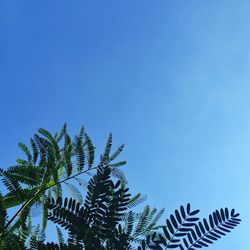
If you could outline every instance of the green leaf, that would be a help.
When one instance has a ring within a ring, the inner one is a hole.
[[[94,162],[94,156],[95,152],[94,147],[91,140],[87,134],[85,132],[84,134],[85,141],[84,146],[86,143],[87,149],[87,155],[86,155],[88,162],[88,168],[90,169],[92,166]]]
[[[148,196],[144,195],[142,197],[141,193],[136,194],[134,197],[131,198],[127,207],[130,208],[132,208],[139,205],[145,201],[147,197]]]
[[[0,176],[2,176],[4,185],[5,185],[8,190],[13,193],[20,199],[22,199],[23,196],[22,189],[17,180],[11,176],[8,172],[0,168]]]
[[[76,136],[75,141],[75,148],[77,160],[77,169],[78,171],[82,171],[84,167],[85,161],[85,156],[83,143],[80,137]]]
[[[51,134],[50,132],[42,128],[39,128],[38,130],[40,134],[41,134],[47,138],[50,142],[52,144],[54,153],[57,160],[61,159],[60,158],[60,150],[57,142]]]
[[[58,243],[60,244],[64,244],[64,240],[63,235],[59,227],[57,225],[56,228],[58,239]]]
[[[19,143],[18,146],[25,154],[27,156],[29,163],[32,159],[32,157],[30,152],[28,148],[25,144],[21,143]]]
[[[109,160],[109,157],[112,145],[112,134],[110,133],[105,147],[104,151],[102,155],[102,160],[107,161]]]
[[[55,138],[58,144],[60,142],[63,137],[67,132],[67,125],[65,122],[60,132],[59,131],[59,135],[55,137]]]
[[[110,164],[110,167],[119,167],[124,165],[127,164],[127,161],[122,161],[112,164]]]
[[[33,162],[33,164],[36,164],[38,157],[38,148],[34,140],[31,138],[30,141],[33,152],[33,158],[32,156]]]
[[[121,152],[122,152],[125,145],[123,144],[120,146],[119,146],[117,150],[111,155],[109,159],[111,160],[109,161],[111,161],[118,157]]]
[[[71,160],[72,154],[72,145],[70,137],[67,133],[64,138],[65,138],[63,150],[64,154],[64,159],[66,164],[65,167],[66,172],[67,176],[70,176],[72,174],[72,170],[73,168]]]
[[[74,199],[78,201],[80,203],[82,203],[83,202],[83,198],[81,192],[77,189],[79,188],[77,188],[73,185],[69,183],[65,182],[65,184],[68,188],[72,195]]]

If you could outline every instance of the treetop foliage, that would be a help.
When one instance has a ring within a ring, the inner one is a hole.
[[[209,246],[236,227],[240,223],[239,214],[233,209],[224,208],[216,210],[206,218],[202,219],[198,218],[199,210],[192,210],[190,203],[175,210],[166,221],[164,225],[157,224],[165,209],[158,210],[147,205],[141,212],[135,212],[133,208],[145,201],[146,197],[139,193],[133,196],[129,191],[128,184],[124,174],[120,169],[127,161],[115,161],[123,150],[124,143],[112,153],[112,134],[109,135],[106,145],[98,163],[95,163],[95,148],[90,138],[82,127],[77,135],[71,138],[65,124],[59,133],[53,134],[42,128],[30,139],[30,147],[22,143],[17,144],[24,153],[26,159],[17,159],[17,164],[6,169],[0,169],[0,176],[7,191],[6,195],[0,192],[0,249],[81,249],[92,250],[167,249],[191,250]],[[48,219],[55,224],[58,237],[58,242],[46,242],[46,231]],[[41,224],[34,226],[32,222],[32,213],[37,209],[41,212]],[[7,211],[11,208],[16,208],[16,212],[10,219]],[[65,197],[63,191],[66,187],[70,192],[72,197]],[[68,238],[64,239],[65,235],[63,231],[68,232]]]

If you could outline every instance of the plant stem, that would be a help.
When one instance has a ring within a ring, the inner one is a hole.
[[[35,192],[21,207],[8,222],[4,227],[4,229],[7,229],[19,214],[23,212],[29,205],[36,196],[42,192],[43,192],[59,184],[63,183],[80,175],[94,169],[97,169],[97,167],[93,167],[93,168],[85,170],[85,171],[78,172],[78,173],[62,180],[55,183],[49,186],[44,188],[42,187]],[[0,235],[0,239],[1,238],[4,232],[3,231]]]

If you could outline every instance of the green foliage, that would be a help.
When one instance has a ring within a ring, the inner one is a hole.
[[[3,179],[3,183],[5,186],[9,191],[12,195],[13,193],[20,199],[24,198],[23,197],[23,191],[17,179],[12,176],[9,172],[2,169],[0,169],[0,177],[1,175]]]
[[[136,213],[129,209],[129,205],[135,203],[135,197],[139,199],[140,195],[131,198],[128,192],[128,188],[124,189],[120,181],[115,183],[111,178],[109,165],[98,165],[97,173],[90,179],[87,190],[87,194],[83,205],[71,198],[65,198],[64,200],[60,197],[55,201],[53,198],[48,201],[47,205],[50,211],[48,219],[69,231],[69,238],[66,245],[59,232],[59,244],[38,242],[35,249],[58,249],[56,248],[65,249],[71,247],[75,249],[84,249],[88,250],[93,249],[107,250],[134,249],[135,244],[139,243],[138,250],[147,249],[171,249],[190,250],[208,246],[230,231],[239,224],[241,220],[237,218],[239,215],[233,208],[229,214],[228,208],[217,210],[209,216],[208,220],[205,219],[201,220],[197,217],[199,210],[192,210],[189,203],[186,207],[182,206],[166,220],[166,225],[157,225],[159,218],[163,215],[164,209],[157,211],[157,209],[146,206],[141,213]]]
[[[82,128],[73,141],[67,133],[66,123],[59,134],[54,136],[48,131],[42,128],[38,129],[38,134],[36,134],[30,139],[31,149],[23,143],[18,144],[19,148],[24,152],[26,159],[17,159],[18,165],[10,167],[6,170],[0,169],[0,177],[2,177],[3,184],[5,185],[9,192],[4,195],[2,201],[6,209],[22,205],[21,211],[17,214],[15,219],[17,218],[21,219],[24,214],[30,214],[32,205],[34,207],[35,203],[39,212],[39,203],[41,205],[51,191],[53,197],[58,197],[62,195],[62,186],[65,180],[81,174],[85,171],[90,170],[93,164],[94,158],[94,147],[89,137]],[[75,197],[80,197],[80,192],[73,184],[65,183]],[[14,224],[11,222],[14,227],[22,225],[17,221],[15,220]],[[43,228],[46,227],[46,218],[44,215],[43,220]],[[85,169],[85,157],[87,164],[87,169]],[[41,209],[46,214],[45,208]]]
[[[62,202],[62,198],[58,198],[56,203],[54,199],[49,200],[48,208],[53,211],[50,212],[48,218],[52,221],[68,230],[69,230],[69,244],[77,246],[81,246],[87,249],[118,249],[114,246],[123,244],[128,245],[125,232],[124,235],[124,243],[121,242],[121,237],[118,223],[122,221],[122,217],[127,208],[129,201],[130,194],[128,194],[128,188],[123,188],[120,181],[114,183],[110,175],[110,169],[107,164],[102,163],[97,167],[97,172],[90,180],[88,185],[86,198],[82,207],[79,202],[71,198],[70,199],[66,198]]]
[[[73,139],[68,135],[66,123],[58,134],[53,135],[47,130],[40,128],[30,141],[30,148],[23,143],[19,143],[19,147],[24,153],[26,158],[17,160],[17,164],[5,170],[0,169],[0,176],[7,190],[6,194],[0,194],[0,249],[79,249],[92,250],[167,249],[191,250],[208,246],[230,231],[240,223],[239,215],[234,209],[230,211],[226,208],[218,210],[209,215],[208,219],[200,220],[197,216],[199,210],[192,211],[190,204],[175,211],[166,221],[166,225],[159,225],[158,222],[165,209],[157,210],[146,205],[141,213],[131,210],[145,201],[146,197],[138,194],[132,197],[127,186],[127,181],[120,167],[124,165],[126,161],[114,162],[123,150],[124,145],[119,146],[112,154],[112,133],[108,137],[107,142],[98,164],[94,168],[95,148],[91,140],[82,127],[77,135]],[[55,224],[59,243],[52,242],[47,244],[45,235],[48,219]],[[32,214],[36,210],[42,214],[41,226],[32,226]],[[17,212],[12,218],[8,218],[7,210],[12,207],[17,207]],[[63,197],[63,185],[68,188],[72,197]],[[64,239],[61,229],[65,229],[68,233],[68,240]],[[86,172],[92,178],[84,179],[78,177]],[[85,192],[74,185],[73,180],[80,188],[85,187]]]
[[[153,233],[152,235],[148,235],[146,239],[142,241],[141,246],[138,246],[138,250],[152,249],[156,249],[160,250],[165,249],[170,249],[189,250],[207,247],[212,244],[223,236],[224,236],[240,223],[241,220],[237,218],[239,215],[233,208],[229,214],[228,208],[217,210],[209,215],[209,220],[205,219],[201,220],[197,217],[199,210],[191,211],[191,207],[190,204],[187,204],[186,209],[181,205],[180,210],[175,210],[175,214],[171,214],[169,219],[166,220],[166,225],[162,227],[163,233]]]

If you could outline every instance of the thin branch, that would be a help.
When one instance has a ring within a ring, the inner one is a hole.
[[[94,170],[92,169],[97,169],[97,167],[93,167],[93,168],[85,170],[85,171],[78,172],[78,173],[60,181],[53,184],[49,186],[44,188],[42,187],[35,192],[21,207],[8,222],[4,227],[4,229],[7,229],[19,214],[25,210],[36,196],[40,193],[45,191],[59,184],[63,183],[80,175],[89,171]],[[0,235],[0,238],[3,234],[3,231]]]

